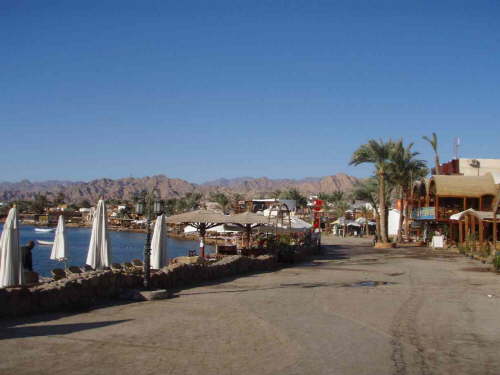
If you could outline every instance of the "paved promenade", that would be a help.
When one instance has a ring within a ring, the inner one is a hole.
[[[176,298],[160,301],[114,305],[76,314],[43,315],[25,319],[0,321],[0,374],[13,375],[34,374],[38,375],[99,374],[113,375],[172,374],[237,374],[298,374],[393,375],[416,374],[500,374],[500,275],[482,271],[482,264],[457,255],[420,249],[395,249],[381,253],[373,251],[366,240],[344,240],[324,238],[326,254],[310,262],[276,272],[247,276],[221,283],[183,290]]]

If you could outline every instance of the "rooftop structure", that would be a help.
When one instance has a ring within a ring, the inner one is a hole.
[[[273,205],[278,203],[282,203],[286,204],[289,210],[292,211],[296,211],[297,205],[295,200],[285,199],[271,198],[267,198],[269,199],[253,199],[252,202],[253,210],[251,210],[255,212],[258,211],[263,211],[267,209]]]
[[[450,216],[466,210],[470,208],[475,210],[488,211],[492,209],[493,202],[500,192],[500,187],[496,174],[489,173],[483,176],[438,175],[433,176],[429,179],[422,180],[415,183],[413,189],[413,218],[417,220],[424,220],[449,221]]]
[[[481,176],[485,175],[489,173],[500,173],[500,159],[479,159],[461,158],[457,158],[459,159],[454,159],[446,163],[440,164],[440,171],[442,175],[452,175],[475,176]]]

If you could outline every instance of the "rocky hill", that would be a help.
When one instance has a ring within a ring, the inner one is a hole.
[[[174,198],[183,196],[187,193],[197,192],[207,194],[213,191],[220,191],[230,193],[238,193],[250,197],[255,195],[268,193],[278,190],[297,189],[303,193],[317,193],[322,192],[329,193],[340,190],[348,192],[359,179],[343,174],[318,178],[307,178],[298,180],[290,179],[270,179],[266,177],[256,178],[247,177],[231,179],[221,179],[201,184],[194,184],[181,179],[172,178],[162,175],[141,178],[99,179],[88,182],[53,181],[37,182],[32,182],[25,180],[15,183],[5,182],[0,184],[0,201],[10,201],[20,199],[32,199],[38,193],[46,194],[50,199],[63,192],[67,202],[79,202],[86,199],[94,203],[100,196],[106,199],[130,199],[136,192],[158,188],[163,198]]]
[[[347,174],[339,174],[335,175],[318,178],[312,177],[297,180],[293,179],[270,179],[266,177],[256,178],[248,178],[222,179],[209,182],[201,185],[201,188],[213,188],[235,192],[242,194],[251,194],[271,192],[278,190],[285,190],[294,188],[304,193],[310,193],[315,194],[320,192],[327,193],[331,193],[335,191],[349,191],[358,180],[356,177],[345,175]]]

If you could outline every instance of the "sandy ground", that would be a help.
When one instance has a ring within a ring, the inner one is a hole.
[[[500,374],[500,276],[483,270],[481,263],[454,254],[423,249],[395,249],[381,253],[373,251],[366,240],[324,238],[325,254],[309,262],[275,272],[259,274],[181,291],[177,297],[169,300],[114,305],[76,314],[43,315],[25,319],[0,321],[0,374],[110,374],[222,374],[354,374],[358,375],[407,374]],[[352,286],[361,281],[381,282],[377,286]]]

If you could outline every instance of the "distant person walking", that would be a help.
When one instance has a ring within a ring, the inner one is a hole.
[[[29,241],[27,245],[21,247],[22,256],[23,262],[23,268],[32,272],[33,272],[32,253],[32,249],[33,249],[35,245],[34,241]]]

